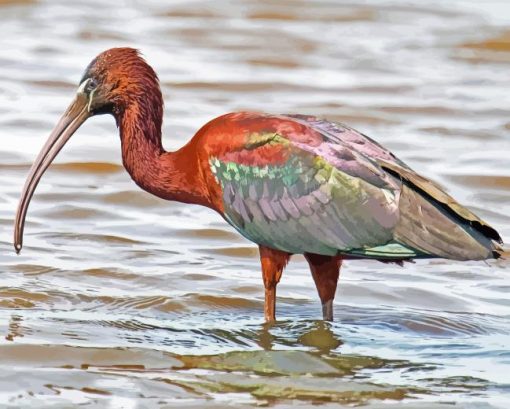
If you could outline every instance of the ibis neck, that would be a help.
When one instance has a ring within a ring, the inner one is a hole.
[[[198,172],[196,166],[196,156],[187,145],[175,152],[166,152],[163,148],[161,140],[161,118],[153,118],[149,115],[143,115],[143,111],[135,107],[135,109],[127,109],[117,120],[120,132],[122,151],[123,164],[133,180],[143,189],[163,199],[206,205]]]

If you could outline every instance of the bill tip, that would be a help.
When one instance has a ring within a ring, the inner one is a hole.
[[[22,248],[22,245],[18,243],[14,245],[15,250],[17,254],[19,254]]]

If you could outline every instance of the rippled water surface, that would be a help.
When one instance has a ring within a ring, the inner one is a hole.
[[[70,2],[66,1],[0,1],[0,407],[13,407],[210,408],[267,406],[286,407],[365,405],[370,408],[510,407],[510,262],[506,260],[461,263],[443,260],[422,261],[402,267],[366,261],[345,262],[335,303],[336,322],[323,324],[316,290],[302,257],[294,257],[278,287],[277,324],[263,324],[263,291],[257,250],[208,209],[162,201],[138,189],[121,166],[119,138],[112,117],[90,119],[74,137],[43,178],[29,211],[23,252],[17,257],[12,248],[12,223],[20,191],[30,164],[73,94],[86,64],[99,52],[114,45],[139,46],[159,74],[166,100],[164,142],[166,149],[179,148],[204,122],[227,111],[248,110],[313,114],[348,123],[389,147],[412,167],[444,185],[451,194],[496,227],[510,242],[510,7],[506,1],[431,1],[367,0],[363,2],[222,0],[213,2],[181,1]]]

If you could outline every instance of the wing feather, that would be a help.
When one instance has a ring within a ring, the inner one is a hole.
[[[484,259],[501,251],[492,241],[502,240],[495,230],[455,201],[434,183],[417,174],[393,154],[373,140],[349,127],[313,117],[289,115],[279,117],[247,115],[242,126],[258,128],[257,132],[250,134],[249,128],[243,131],[245,143],[239,143],[229,151],[212,155],[209,160],[211,169],[223,191],[224,216],[242,235],[259,244],[293,253],[309,252],[326,255],[340,254],[390,260],[436,256],[458,259]]]

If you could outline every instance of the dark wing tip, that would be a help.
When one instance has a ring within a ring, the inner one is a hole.
[[[510,249],[505,249],[501,247],[497,246],[497,248],[492,250],[492,254],[494,259],[497,259],[510,260]]]
[[[471,221],[471,225],[477,230],[483,234],[487,237],[495,241],[500,244],[504,244],[502,238],[498,232],[493,228],[487,224],[483,224],[475,220]]]

